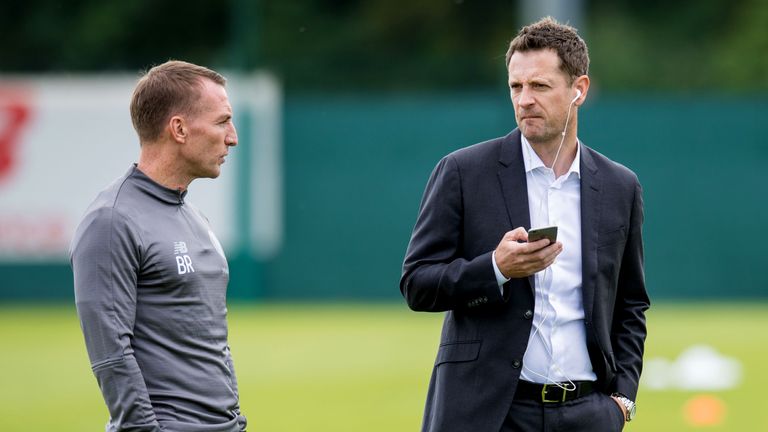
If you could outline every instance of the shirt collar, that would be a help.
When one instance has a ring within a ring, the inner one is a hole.
[[[524,162],[525,172],[527,173],[539,168],[547,168],[526,138],[521,133],[521,142]],[[568,171],[565,176],[567,179],[571,173],[576,173],[577,177],[580,178],[580,151],[581,145],[580,141],[577,141],[577,153]]]
[[[134,163],[129,170],[129,176],[137,187],[145,193],[160,201],[167,203],[167,204],[180,205],[184,204],[184,199],[188,191],[175,190],[167,188],[157,183],[144,173],[138,169],[137,164]]]

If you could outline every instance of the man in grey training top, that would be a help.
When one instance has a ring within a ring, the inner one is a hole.
[[[217,178],[230,146],[238,144],[224,78],[214,71],[185,62],[170,61],[149,70],[136,85],[130,107],[132,120],[141,144],[139,162],[99,194],[88,209],[75,234],[71,248],[77,309],[92,367],[111,416],[106,431],[244,432],[247,419],[240,413],[237,383],[227,339],[226,294],[229,273],[226,258],[205,217],[185,200],[188,185],[196,178]]]

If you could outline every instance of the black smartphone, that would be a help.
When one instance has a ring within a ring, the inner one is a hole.
[[[534,242],[546,238],[550,240],[550,244],[555,243],[557,238],[557,233],[558,229],[557,226],[552,226],[550,227],[544,227],[540,228],[532,229],[528,231],[528,242]]]

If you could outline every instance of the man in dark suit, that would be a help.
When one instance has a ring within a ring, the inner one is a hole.
[[[404,262],[400,288],[410,307],[415,311],[446,312],[442,335],[429,389],[422,430],[474,432],[523,431],[620,431],[633,416],[646,334],[645,311],[650,307],[644,281],[642,231],[643,213],[642,190],[634,173],[584,145],[577,138],[578,109],[589,93],[587,46],[574,29],[547,18],[523,28],[511,42],[506,58],[511,96],[518,128],[506,136],[461,149],[441,159],[429,179]],[[557,225],[557,240],[528,241],[528,229]]]

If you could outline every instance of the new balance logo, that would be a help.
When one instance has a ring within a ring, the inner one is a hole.
[[[188,252],[188,250],[185,242],[174,242],[174,254],[184,254]]]
[[[188,273],[194,272],[191,259],[189,255],[187,255],[188,249],[185,242],[174,242],[174,252],[177,264],[178,274],[182,275]]]

